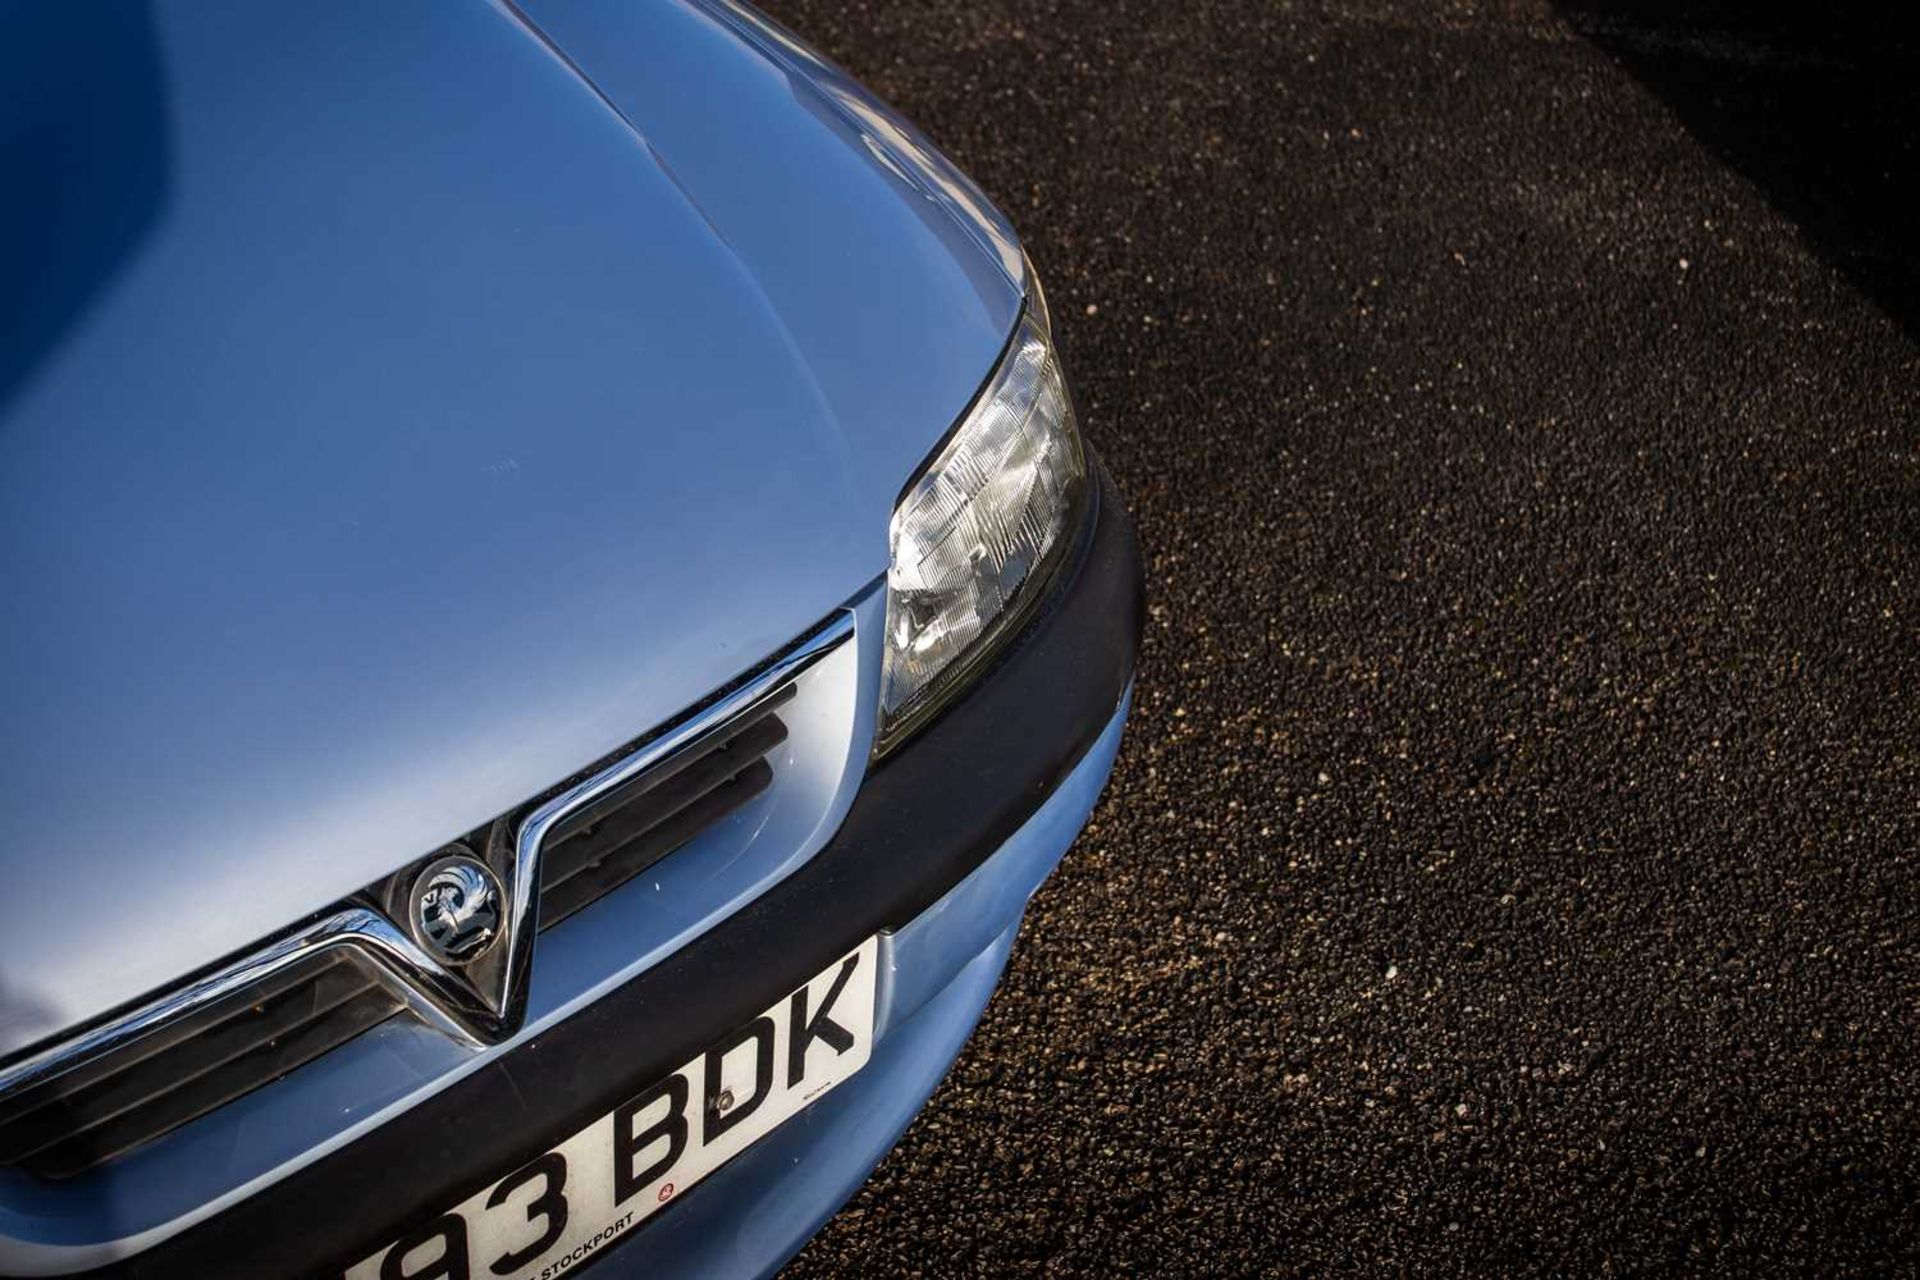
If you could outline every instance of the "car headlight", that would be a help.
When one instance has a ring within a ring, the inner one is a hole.
[[[997,370],[962,422],[900,499],[891,520],[885,650],[875,754],[883,754],[908,736],[952,698],[1026,616],[1068,548],[1087,489],[1087,463],[1037,290]]]

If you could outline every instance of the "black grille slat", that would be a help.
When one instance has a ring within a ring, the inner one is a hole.
[[[323,1017],[303,1024],[259,1050],[200,1075],[150,1101],[147,1105],[74,1133],[30,1157],[24,1166],[46,1178],[68,1178],[143,1144],[283,1076],[379,1024],[398,1011],[400,1002],[382,989],[372,988]]]
[[[769,717],[680,767],[666,780],[640,779],[650,785],[620,797],[622,807],[601,810],[597,823],[575,830],[569,837],[549,842],[542,855],[542,895],[593,864],[620,856],[625,847],[655,828],[671,822],[680,812],[727,783],[786,739],[787,729],[777,717]]]
[[[772,782],[772,767],[760,758],[726,782],[702,796],[663,823],[622,846],[616,855],[589,864],[541,892],[541,928],[556,924],[619,887],[767,789]]]
[[[690,747],[655,765],[630,783],[569,814],[547,837],[546,849],[550,852],[583,830],[599,822],[608,814],[629,804],[641,793],[658,788],[684,771],[705,761],[715,749],[739,742],[769,719],[779,725],[779,737],[758,750],[764,752],[785,738],[786,729],[773,713],[796,695],[795,686],[787,685],[764,698],[730,722],[705,744]]]
[[[248,990],[244,999],[231,1000],[194,1017],[184,1018],[162,1025],[129,1044],[101,1058],[85,1062],[40,1085],[30,1087],[0,1101],[0,1131],[17,1115],[35,1109],[49,1094],[74,1092],[103,1078],[124,1071],[144,1059],[201,1034],[227,1020],[274,999],[281,994],[315,980],[318,971],[325,966],[348,963],[342,955],[328,955],[304,966],[295,966],[263,979]]]
[[[15,1166],[50,1180],[76,1176],[141,1146],[309,1063],[402,1011],[405,1003],[346,952],[331,952],[311,957],[249,987],[244,993],[154,1029],[140,1039],[0,1099],[0,1166]],[[790,683],[726,724],[565,819],[549,834],[542,852],[538,926],[544,931],[610,893],[768,791],[775,774],[769,757],[789,736],[776,711],[796,692]]]
[[[63,1076],[9,1102],[0,1118],[0,1164],[20,1163],[64,1137],[103,1125],[162,1095],[262,1049],[374,989],[376,984],[349,964],[336,961],[299,972],[260,999],[195,1023],[195,1033],[177,1037],[160,1051],[104,1060],[120,1069]]]

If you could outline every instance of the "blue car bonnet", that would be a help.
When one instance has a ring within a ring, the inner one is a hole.
[[[97,1015],[288,925],[531,795],[739,675],[884,572],[892,501],[988,374],[1021,306],[1020,258],[999,215],[896,118],[748,11],[683,3],[270,5],[170,0],[153,4],[11,5],[0,13],[0,79],[10,96],[0,143],[13,184],[0,239],[0,526],[6,606],[0,617],[0,809],[9,817],[0,900],[0,1054]]]

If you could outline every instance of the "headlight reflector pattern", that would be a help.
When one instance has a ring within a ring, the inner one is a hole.
[[[885,652],[876,753],[883,753],[925,721],[985,660],[1025,613],[1064,553],[1087,488],[1087,463],[1060,368],[1043,320],[1030,307],[996,373],[967,416],[897,505],[891,524]]]

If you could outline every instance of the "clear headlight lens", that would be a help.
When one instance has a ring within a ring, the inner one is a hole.
[[[1002,363],[974,407],[899,503],[892,518],[884,664],[876,755],[897,744],[943,704],[1026,614],[1070,542],[1086,487],[1087,465],[1064,382],[1042,312],[1030,306]]]

